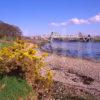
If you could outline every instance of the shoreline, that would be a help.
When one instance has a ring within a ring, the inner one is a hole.
[[[47,59],[46,58],[46,62],[51,64],[52,65],[56,67],[58,66],[58,67],[66,69],[70,68],[74,69],[72,68],[79,70],[81,70],[81,74],[82,72],[84,74],[83,70],[87,69],[89,70],[84,71],[87,73],[85,74],[90,73],[91,73],[95,71],[96,70],[97,71],[96,75],[98,72],[98,76],[99,78],[98,78],[100,82],[100,73],[99,74],[100,68],[100,62],[93,61],[85,59],[81,59],[76,57],[72,58],[74,57],[68,57],[70,56],[65,57],[63,56],[50,53],[49,54],[49,55]],[[93,79],[96,79],[98,77],[95,78]],[[93,73],[92,77],[94,75]],[[90,72],[87,72],[88,71]]]
[[[78,89],[81,89],[88,92],[89,93],[98,97],[99,99],[100,97],[100,62],[97,63],[89,60],[77,58],[69,57],[60,56],[58,55],[49,53],[49,55],[45,60],[45,61],[47,64],[47,65],[52,71],[54,75],[53,78],[54,81],[61,82],[63,84],[73,87],[73,86]]]
[[[60,47],[56,48],[56,49],[51,46],[50,43],[48,44],[49,43],[45,43],[44,44],[40,46],[40,49],[45,52],[50,53],[54,53],[58,55],[67,57],[78,58],[88,60],[95,62],[98,62],[96,63],[100,62],[100,57],[98,53],[99,52],[96,53],[95,51],[93,54],[89,53],[89,55],[87,52],[81,51],[81,56],[79,53],[77,49],[73,50],[65,49],[61,49]],[[71,43],[71,42],[67,42],[70,43]],[[96,43],[95,41],[94,43]],[[49,45],[45,45],[47,44]],[[63,40],[63,42],[64,42],[64,41]],[[74,42],[74,43],[75,43],[76,42]],[[82,41],[82,43],[83,43],[83,42]],[[98,46],[99,46],[99,45],[98,44]],[[83,54],[83,52],[84,52],[84,53]],[[73,42],[72,42],[72,43],[73,43]]]
[[[70,56],[66,55],[68,56],[59,54],[46,50],[40,48],[40,51],[45,52],[49,54],[52,54],[57,55],[63,57],[67,57],[65,58],[69,57],[67,58],[73,58],[77,59],[86,60],[93,62],[100,63],[100,59],[90,58],[82,57]]]
[[[45,64],[46,62],[46,67],[44,69],[43,73],[44,73],[46,69],[51,70],[51,71],[53,75],[53,81],[57,82],[58,83],[54,85],[54,89],[56,87],[56,90],[59,90],[60,87],[61,89],[61,87],[66,90],[64,93],[71,91],[71,93],[69,94],[76,95],[81,96],[81,95],[86,93],[90,94],[96,98],[98,99],[95,100],[99,100],[98,98],[100,98],[100,62],[97,63],[97,62],[84,59],[82,59],[74,57],[75,58],[71,57],[67,57],[69,56],[65,57],[60,55],[58,55],[54,53],[48,53],[48,55],[44,60]],[[44,50],[39,49],[39,54],[42,54],[46,52],[44,51],[42,51]],[[58,94],[59,96],[61,93],[62,97],[64,95],[59,91]],[[58,86],[57,88],[56,85],[58,84],[61,84],[59,85]],[[79,94],[75,94],[78,91]],[[72,92],[75,91],[76,91],[76,92]],[[53,93],[55,93],[54,91]]]

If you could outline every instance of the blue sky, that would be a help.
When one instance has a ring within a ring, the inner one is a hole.
[[[42,34],[51,33],[49,32],[54,31],[61,32],[62,34],[75,33],[81,31],[85,33],[100,34],[100,0],[1,0],[0,3],[0,20],[5,21],[5,22],[19,26],[22,30],[25,36],[26,35],[31,35]]]

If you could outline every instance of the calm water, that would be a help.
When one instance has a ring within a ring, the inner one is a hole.
[[[96,59],[100,60],[100,42],[67,42],[55,41],[50,43],[49,43],[44,46],[43,48],[46,50],[51,52],[51,51],[58,54],[66,56],[81,57],[83,58]]]

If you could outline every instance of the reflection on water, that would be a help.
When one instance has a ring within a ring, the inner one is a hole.
[[[55,53],[67,56],[79,57],[86,58],[91,58],[100,59],[100,42],[67,42],[55,41],[53,42],[52,42],[48,44],[47,43],[44,47],[45,50],[51,51]]]

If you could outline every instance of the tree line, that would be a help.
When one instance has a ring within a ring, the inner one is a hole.
[[[9,24],[2,21],[0,21],[0,39],[3,38],[11,38],[15,39],[13,38],[21,37],[22,36],[22,32],[20,28],[14,25]]]

